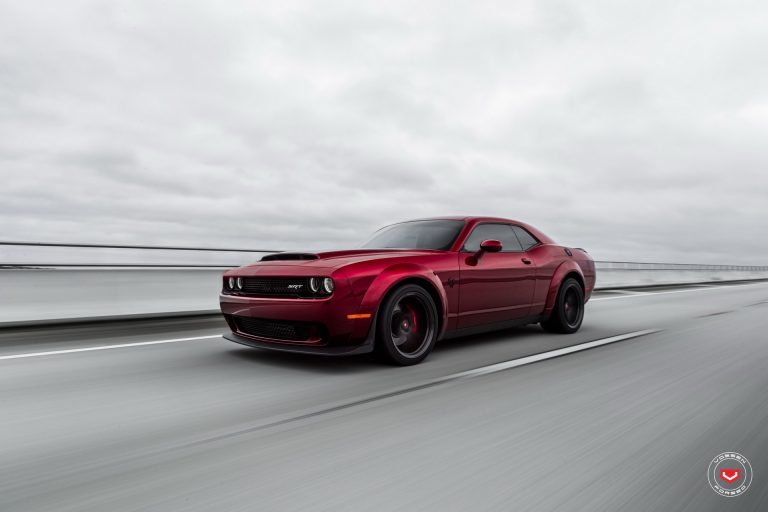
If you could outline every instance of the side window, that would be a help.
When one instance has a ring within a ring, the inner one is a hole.
[[[463,250],[467,252],[477,252],[482,241],[491,239],[500,241],[502,245],[502,252],[522,252],[522,247],[510,225],[500,224],[480,224],[474,228],[465,241]]]
[[[535,245],[539,243],[539,241],[525,229],[518,226],[511,226],[517,236],[524,251],[526,251]]]

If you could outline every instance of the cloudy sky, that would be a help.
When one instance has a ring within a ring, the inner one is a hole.
[[[378,226],[407,218],[453,214],[491,214],[529,221],[563,243],[586,247],[597,259],[616,260],[767,264],[768,255],[768,5],[763,1],[474,1],[225,1],[0,1],[0,239],[266,248],[336,247],[354,245]]]

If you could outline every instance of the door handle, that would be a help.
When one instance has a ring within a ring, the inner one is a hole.
[[[524,264],[529,265],[533,262],[529,259],[524,257],[520,259]]]

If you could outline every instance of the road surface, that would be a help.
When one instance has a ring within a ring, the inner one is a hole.
[[[236,345],[219,338],[225,324],[215,317],[0,330],[0,511],[257,511],[326,510],[330,511],[637,510],[673,511],[768,510],[768,283],[747,284],[603,292],[588,304],[583,329],[573,336],[546,334],[537,325],[441,343],[423,365],[404,368],[381,366],[367,358],[327,359],[265,352]],[[739,498],[721,498],[710,489],[706,477],[708,462],[719,453],[733,450],[750,459],[755,473],[751,488]],[[605,340],[615,342],[565,354],[556,350]],[[550,352],[539,361],[522,358]]]

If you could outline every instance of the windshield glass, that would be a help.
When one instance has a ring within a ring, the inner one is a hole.
[[[361,246],[365,248],[391,248],[447,250],[452,246],[464,225],[464,221],[454,220],[426,220],[424,221],[411,221],[385,227],[373,234],[371,238]]]

